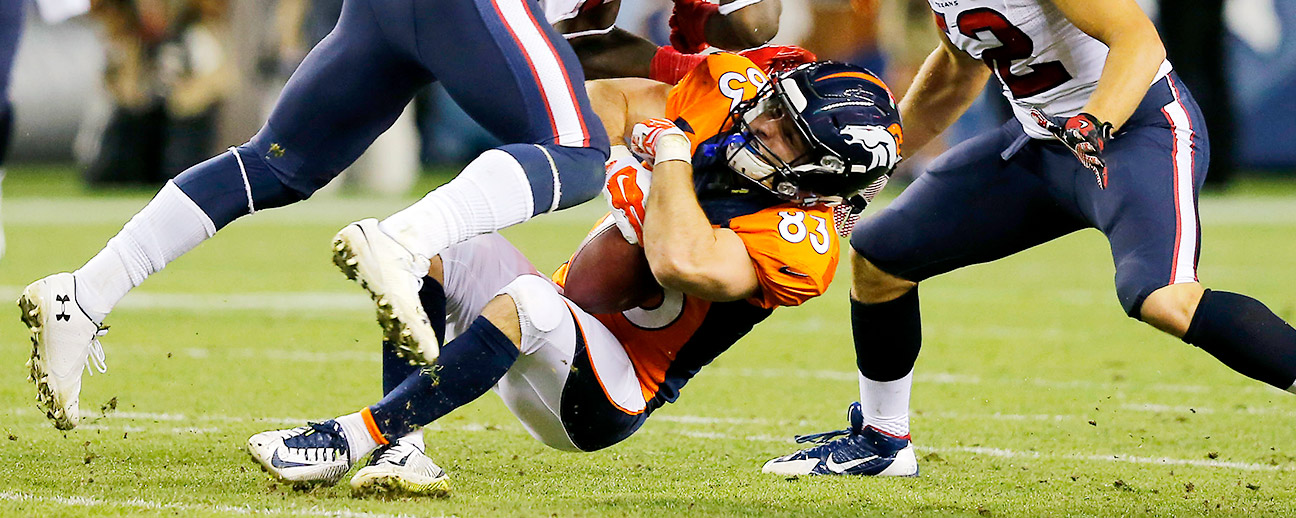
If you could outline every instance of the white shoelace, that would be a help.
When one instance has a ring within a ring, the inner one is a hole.
[[[100,373],[105,373],[107,368],[105,358],[105,353],[98,338],[107,334],[109,328],[105,327],[101,327],[96,331],[95,336],[92,340],[90,345],[86,362],[86,366],[92,376],[96,370]]]

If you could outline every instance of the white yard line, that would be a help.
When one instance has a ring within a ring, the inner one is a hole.
[[[1178,465],[1251,471],[1296,471],[1296,465],[1276,465],[1203,459],[1184,459],[1168,457],[1148,457],[1119,454],[1022,451],[991,447],[969,446],[943,446],[915,445],[919,451],[942,453],[959,453],[1006,458],[1019,458],[1163,465]],[[173,422],[191,420],[199,421],[258,422],[299,425],[305,423],[307,419],[287,417],[242,417],[213,414],[197,414],[191,415],[172,413],[123,412],[109,414],[108,421],[117,418]],[[711,440],[790,444],[794,443],[792,435],[743,434],[681,429],[658,429],[654,427],[642,431],[651,435],[669,435]],[[661,415],[652,420],[688,424],[786,424],[757,418],[743,419],[680,415],[674,416]],[[433,431],[478,432],[497,431],[519,434],[525,433],[520,426],[476,423],[459,423],[446,425],[434,423],[426,428]],[[1051,420],[1082,419],[1083,416],[1054,415],[980,414],[932,413],[955,418],[974,419]],[[106,425],[92,421],[85,429],[121,429],[127,431],[159,431],[158,429],[135,425]],[[198,428],[163,427],[161,431],[173,434],[214,432],[221,429],[212,427]],[[10,409],[9,414],[37,414],[32,409]]]
[[[227,311],[263,311],[291,313],[297,315],[310,316],[311,311],[360,311],[369,312],[373,310],[373,304],[360,290],[353,292],[259,292],[191,294],[138,291],[123,299],[117,307],[123,309],[167,310],[205,313]],[[16,299],[24,287],[5,285],[0,287],[0,300]]]
[[[1120,409],[1124,410],[1157,413],[1194,414],[1214,414],[1218,413],[1252,415],[1277,415],[1287,417],[1296,417],[1296,411],[1284,408],[1264,407],[1255,407],[1249,406],[1241,408],[1229,408],[1219,409],[1210,407],[1156,404],[1152,403],[1130,403],[1120,405]]]
[[[62,197],[57,198],[8,197],[4,200],[5,224],[16,227],[59,226],[57,227],[108,225],[120,226],[148,203],[148,197],[111,198]],[[239,219],[239,227],[260,226],[336,226],[340,228],[350,222],[367,217],[384,217],[407,206],[417,199],[342,198],[313,200]],[[588,227],[608,210],[600,198],[575,207],[545,215],[542,221],[552,223],[578,224]]]
[[[1023,458],[1065,460],[1165,465],[1180,465],[1253,471],[1280,471],[1285,472],[1296,471],[1296,466],[1263,464],[1199,459],[1181,459],[1165,457],[1145,457],[1114,454],[1048,453],[1029,451],[1018,451],[986,447],[930,447],[916,446],[917,451],[927,451],[939,453],[966,453],[1007,458]]]
[[[1212,392],[1220,388],[1205,385],[1156,383],[1143,385],[1084,380],[1054,380],[1034,378],[983,378],[979,376],[955,373],[925,372],[915,371],[915,384],[967,384],[971,385],[1002,384],[1025,385],[1057,390],[1082,389],[1113,390],[1126,388],[1131,389],[1199,394]],[[855,371],[839,370],[783,368],[735,368],[719,366],[710,366],[703,370],[708,375],[766,378],[795,378],[808,380],[854,382],[858,381],[858,375]],[[1283,391],[1270,387],[1258,386],[1230,387],[1235,392],[1279,393]]]
[[[96,198],[76,196],[72,197],[9,197],[5,199],[5,224],[15,226],[121,225],[148,202],[148,196]],[[340,226],[356,219],[385,216],[413,202],[416,198],[383,199],[379,198],[337,198],[333,199],[315,199],[245,218],[240,219],[240,226],[270,226],[335,224]],[[1204,226],[1235,224],[1286,226],[1296,222],[1296,199],[1282,196],[1243,196],[1219,197],[1205,196],[1200,201],[1201,220]],[[597,199],[577,207],[545,215],[542,221],[553,223],[574,223],[589,224],[606,212],[606,206]],[[875,210],[881,210],[889,199],[879,201]]]
[[[1181,465],[1254,471],[1296,471],[1296,466],[1223,461],[1194,459],[1181,459],[1166,457],[1145,457],[1116,454],[1048,453],[1030,451],[1020,451],[988,447],[940,446],[930,446],[914,445],[919,452],[952,453],[964,453],[1005,458],[1019,458],[1061,460],[1077,460],[1091,462],[1107,462],[1164,465]],[[765,435],[749,435],[743,436],[712,432],[647,430],[646,433],[669,434],[711,440],[740,440],[754,442],[795,443],[791,438]]]
[[[268,507],[236,506],[217,504],[190,504],[170,502],[157,502],[138,498],[124,499],[103,499],[91,497],[66,497],[44,496],[18,492],[0,491],[0,501],[6,501],[22,503],[43,503],[74,507],[99,508],[130,508],[154,511],[172,511],[193,512],[204,511],[243,515],[310,516],[318,516],[342,518],[412,518],[412,515],[395,515],[343,510],[329,510],[316,507],[305,508],[283,507],[278,508]]]

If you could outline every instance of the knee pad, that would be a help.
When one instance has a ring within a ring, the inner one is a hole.
[[[522,275],[505,286],[499,293],[509,295],[514,301],[518,313],[522,335],[521,354],[531,354],[539,344],[538,337],[557,329],[566,321],[572,318],[565,299],[559,294],[557,288],[546,278],[536,275]]]
[[[574,206],[599,196],[604,180],[604,164],[608,157],[606,149],[569,147],[547,144],[508,144],[497,149],[510,154],[521,164],[530,184],[534,203],[534,216]]]
[[[283,206],[306,199],[310,195],[294,189],[281,180],[265,162],[262,157],[245,144],[191,167],[175,178],[176,185],[209,216],[218,230],[239,217],[261,210]]]

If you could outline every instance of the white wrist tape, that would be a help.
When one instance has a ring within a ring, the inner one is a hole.
[[[691,144],[689,140],[686,136],[677,134],[661,135],[655,146],[655,164],[660,164],[664,162],[675,160],[686,162],[691,162]]]

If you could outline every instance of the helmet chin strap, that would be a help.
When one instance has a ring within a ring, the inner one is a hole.
[[[828,202],[841,199],[837,197],[822,197],[803,191],[791,181],[779,180],[780,176],[776,174],[776,168],[766,162],[753,150],[741,141],[731,142],[727,154],[727,163],[732,170],[776,195],[793,202],[809,203]]]

